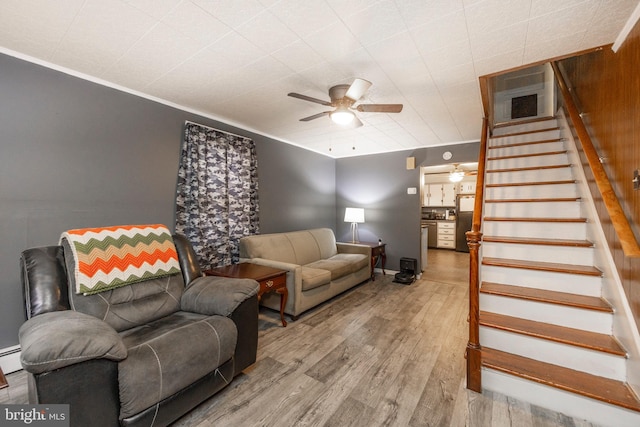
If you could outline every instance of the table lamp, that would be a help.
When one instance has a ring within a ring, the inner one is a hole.
[[[358,243],[358,223],[365,223],[364,214],[364,208],[351,208],[347,207],[345,213],[344,222],[351,222],[352,243]]]

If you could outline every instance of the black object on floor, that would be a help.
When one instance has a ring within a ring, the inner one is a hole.
[[[413,283],[416,279],[417,264],[417,260],[412,258],[400,258],[400,272],[395,274],[393,282],[409,285]]]

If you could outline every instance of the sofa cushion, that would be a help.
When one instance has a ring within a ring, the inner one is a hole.
[[[180,310],[180,301],[184,288],[184,282],[181,273],[169,276],[151,279],[92,295],[84,295],[74,292],[75,284],[73,275],[68,275],[69,285],[68,294],[70,306],[76,311],[91,315],[103,320],[118,331],[126,330],[169,315]],[[67,270],[71,272],[74,267],[68,240],[64,239],[62,242]]]
[[[327,228],[321,228],[319,229],[313,229],[308,231],[313,237],[317,243],[320,254],[319,259],[326,259],[331,257],[337,254],[337,245],[336,241],[335,236],[332,230]]]
[[[351,267],[351,273],[354,273],[370,265],[370,258],[363,254],[347,253],[339,253],[329,258],[330,260],[345,261],[349,263]]]
[[[310,232],[305,230],[306,231],[301,231],[285,233],[291,244],[295,253],[295,263],[301,265],[305,265],[315,261],[321,259],[321,253],[317,241]]]
[[[311,268],[307,266],[302,266],[301,269],[302,286],[302,290],[305,291],[313,289],[326,284],[330,283],[331,279],[331,272],[323,269]]]
[[[128,357],[118,363],[118,369],[121,409],[120,416],[125,419],[146,409],[179,391],[218,368],[221,364],[231,359],[235,349],[237,338],[237,330],[232,320],[221,316],[209,316],[179,311],[162,319],[119,333],[128,351]],[[225,381],[230,382],[232,378],[228,377]]]
[[[255,235],[241,238],[239,242],[240,253],[240,257],[245,258],[263,258],[287,263],[298,264],[296,260],[294,249],[285,233],[276,233],[270,234]]]
[[[349,261],[336,259],[330,258],[332,259],[324,259],[308,264],[306,267],[317,269],[328,270],[331,276],[331,280],[335,280],[339,278],[349,274],[353,271],[351,263]]]
[[[332,230],[327,228],[317,229],[248,236],[240,239],[240,258],[260,258],[300,265],[304,265],[325,258],[329,258],[337,253],[337,247],[335,237]]]

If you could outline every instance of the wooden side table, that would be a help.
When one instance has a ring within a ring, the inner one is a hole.
[[[255,280],[259,282],[260,286],[258,293],[258,301],[265,293],[274,292],[280,294],[280,316],[283,327],[286,327],[287,323],[284,317],[284,310],[288,297],[288,291],[286,287],[286,275],[287,271],[251,263],[240,263],[203,271],[205,274],[211,276],[217,276],[233,278],[247,278]]]
[[[371,280],[374,281],[375,279],[374,270],[375,266],[380,259],[383,275],[386,275],[384,270],[386,262],[386,255],[385,251],[386,243],[374,242],[358,242],[358,244],[365,245],[371,247]]]
[[[0,368],[0,390],[9,386],[5,376],[2,370],[2,368]]]

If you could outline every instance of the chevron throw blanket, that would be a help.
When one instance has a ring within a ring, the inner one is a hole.
[[[134,225],[70,230],[61,234],[61,240],[66,239],[70,245],[74,259],[74,271],[77,293],[89,295],[154,278],[180,273],[180,268],[174,243],[170,232],[164,225]]]

